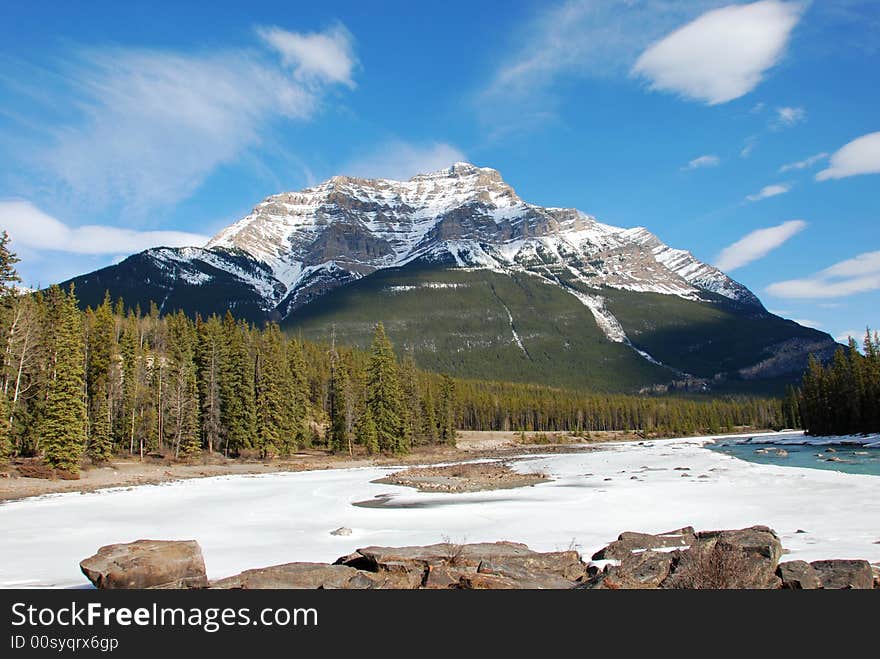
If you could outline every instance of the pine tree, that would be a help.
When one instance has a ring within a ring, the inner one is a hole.
[[[279,451],[289,453],[292,427],[289,402],[290,376],[281,333],[277,324],[271,323],[261,333],[258,349],[255,387],[256,391],[256,443],[262,458],[270,457]]]
[[[220,419],[223,437],[224,451],[227,455],[238,455],[240,451],[253,445],[256,428],[254,392],[254,365],[248,343],[248,327],[242,323],[237,323],[228,311],[223,323],[223,368],[221,372],[220,389],[221,411]]]
[[[403,442],[405,447],[411,448],[417,437],[422,434],[420,424],[420,399],[416,365],[413,356],[409,354],[404,357],[399,370],[402,393]]]
[[[366,405],[369,411],[369,419],[375,425],[379,450],[395,453],[407,452],[408,447],[403,436],[402,407],[402,398],[397,365],[392,346],[385,332],[383,325],[379,323],[376,327],[372,344],[367,376]]]
[[[220,446],[221,434],[221,416],[220,383],[222,370],[221,330],[218,318],[214,315],[204,323],[199,315],[196,319],[196,331],[197,339],[195,360],[197,369],[197,385],[199,404],[199,416],[202,441],[209,453]]]
[[[288,370],[290,374],[289,389],[289,400],[288,413],[290,417],[291,451],[306,445],[309,440],[307,429],[309,414],[309,392],[307,368],[302,345],[300,341],[294,339],[287,342],[286,349],[288,365]]]
[[[454,444],[456,436],[455,409],[455,381],[449,376],[445,374],[442,377],[439,401],[439,411],[438,415],[439,423],[439,438],[441,442]]]
[[[436,418],[435,403],[431,388],[427,387],[424,396],[420,401],[422,424],[422,434],[427,442],[432,443],[436,441],[438,436],[438,430]]]
[[[3,230],[0,234],[0,297],[4,297],[14,293],[14,285],[21,281],[15,266],[20,260],[15,253],[10,250],[9,245],[10,238],[7,231]]]
[[[84,400],[84,343],[82,317],[77,307],[77,301],[72,286],[69,293],[58,296],[58,307],[52,311],[56,341],[51,379],[49,385],[45,411],[41,422],[44,456],[46,463],[52,467],[77,474],[85,443],[87,418]]]
[[[357,427],[357,439],[365,448],[368,454],[374,454],[380,451],[380,442],[377,427],[370,408],[366,407]]]
[[[103,303],[98,307],[90,318],[87,342],[86,387],[89,404],[89,430],[88,453],[93,460],[100,462],[108,460],[112,456],[113,446],[111,411],[109,395],[111,361],[114,350],[115,323],[112,311],[109,291],[105,296]]]
[[[338,355],[332,354],[331,359],[330,376],[328,384],[328,396],[330,421],[329,428],[329,442],[331,449],[335,452],[348,451],[349,441],[347,434],[345,408],[344,402],[345,396],[344,392],[348,381],[348,374],[346,365],[339,360]],[[336,348],[331,348],[334,352]]]
[[[128,445],[130,454],[134,453],[136,422],[140,398],[140,385],[142,365],[142,358],[137,335],[137,320],[133,314],[129,314],[125,322],[120,348],[123,363],[122,374],[123,385],[122,400],[122,413],[119,418],[118,431],[118,437],[120,442]]]
[[[94,462],[105,462],[111,458],[113,451],[112,426],[109,400],[106,394],[99,394],[94,400],[90,401],[91,417],[89,425],[89,432],[88,455]]]
[[[167,397],[169,409],[170,431],[175,457],[192,457],[200,452],[199,411],[195,357],[195,330],[191,322],[181,311],[167,319],[169,339],[168,353],[169,359],[169,374],[168,378],[169,390]]]

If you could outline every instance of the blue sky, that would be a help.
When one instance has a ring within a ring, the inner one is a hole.
[[[99,267],[151,245],[196,243],[243,216],[266,195],[304,187],[338,173],[401,178],[463,160],[497,168],[525,200],[545,205],[576,207],[614,226],[646,226],[668,243],[718,265],[756,292],[772,311],[812,324],[836,336],[880,325],[880,6],[876,0],[726,2],[713,0],[385,3],[216,2],[212,3],[153,2],[7,3],[0,29],[0,224],[11,233],[26,283],[43,285]]]

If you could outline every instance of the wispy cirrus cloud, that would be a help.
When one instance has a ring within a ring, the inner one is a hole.
[[[746,138],[743,146],[740,151],[740,158],[746,158],[750,157],[755,148],[758,146],[759,140],[758,135],[753,135]]]
[[[859,175],[880,173],[880,131],[864,135],[848,143],[830,156],[830,166],[816,174],[816,180],[821,181],[844,178]]]
[[[798,2],[780,2],[776,0],[763,0],[752,4],[727,6],[707,12],[650,46],[633,65],[632,74],[646,80],[652,90],[678,94],[687,99],[714,105],[725,103],[749,93],[762,81],[767,72],[781,59],[791,34],[800,19],[805,5]]]
[[[827,158],[829,154],[825,152],[822,152],[808,157],[802,160],[786,164],[780,167],[779,172],[782,173],[795,170],[801,170],[809,168]]]
[[[706,154],[693,159],[680,169],[685,170],[685,171],[703,168],[716,167],[720,164],[721,160],[717,155],[710,154]]]
[[[258,147],[278,121],[307,121],[316,114],[329,93],[336,87],[351,87],[357,61],[353,53],[353,39],[341,24],[319,33],[296,33],[277,27],[258,28],[256,45],[249,49],[184,51],[121,47],[79,49],[59,69],[57,78],[64,81],[49,94],[49,102],[72,108],[50,131],[46,143],[29,151],[26,165],[60,183],[59,189],[92,210],[114,208],[122,215],[144,215],[150,210],[169,206],[189,196],[220,166],[240,160],[247,150]]]
[[[105,225],[85,225],[72,227],[46,213],[27,200],[0,200],[0,225],[9,233],[13,248],[41,252],[45,251],[85,255],[109,255],[138,252],[152,247],[165,246],[172,247],[205,245],[209,236],[194,233],[178,231],[142,231]]]
[[[417,174],[434,172],[467,159],[464,153],[456,147],[444,142],[412,143],[401,140],[391,140],[377,146],[370,152],[356,157],[344,165],[340,173],[367,178],[386,178],[398,180],[406,180]]]
[[[722,250],[715,259],[714,265],[726,273],[742,267],[765,256],[805,229],[808,224],[802,220],[791,220],[778,225],[753,231]]]
[[[774,119],[771,122],[771,127],[778,130],[779,129],[794,126],[805,121],[807,116],[806,110],[801,107],[789,107],[776,107]]]
[[[768,198],[784,194],[790,191],[792,185],[788,184],[773,184],[764,187],[757,193],[747,196],[746,200],[750,202],[756,202]]]
[[[791,299],[812,299],[841,298],[856,294],[880,289],[880,251],[861,253],[855,257],[837,263],[809,277],[776,282],[766,287],[766,292],[777,297]]]

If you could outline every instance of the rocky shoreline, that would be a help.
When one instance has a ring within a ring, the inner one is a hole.
[[[36,459],[17,459],[0,469],[0,503],[49,494],[88,492],[120,487],[126,488],[160,484],[184,480],[232,475],[244,475],[369,467],[426,466],[442,463],[512,458],[536,454],[583,451],[610,442],[642,441],[640,437],[632,433],[614,432],[594,432],[589,440],[560,434],[551,438],[560,443],[536,444],[527,436],[524,444],[519,433],[496,431],[462,431],[456,445],[421,445],[405,456],[373,455],[357,452],[352,456],[335,454],[319,449],[304,450],[287,458],[260,460],[255,457],[233,459],[217,454],[202,456],[199,460],[187,463],[156,455],[147,455],[142,461],[135,458],[114,460],[103,464],[84,467],[78,478],[71,480],[47,472]]]
[[[779,561],[785,552],[776,533],[764,525],[733,530],[695,531],[691,526],[659,534],[625,532],[585,562],[577,551],[538,552],[521,543],[504,541],[489,543],[459,544],[447,542],[424,546],[396,547],[364,547],[331,563],[295,562],[250,570],[214,581],[208,581],[201,549],[196,541],[139,540],[133,543],[108,545],[80,563],[82,571],[95,587],[103,589],[206,589],[686,589],[880,589],[880,567],[863,560]]]

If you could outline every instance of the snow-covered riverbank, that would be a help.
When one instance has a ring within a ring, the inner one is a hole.
[[[195,539],[203,546],[209,577],[218,578],[249,568],[293,561],[330,561],[360,546],[425,544],[444,540],[469,541],[517,540],[543,551],[575,547],[587,557],[625,530],[658,532],[691,524],[699,529],[734,528],[764,523],[779,532],[790,559],[859,558],[880,562],[880,477],[750,463],[702,447],[703,439],[678,439],[611,445],[583,452],[530,457],[514,464],[518,470],[547,472],[553,481],[520,489],[456,494],[419,492],[403,487],[370,483],[393,469],[372,468],[209,478],[132,489],[56,495],[0,505],[0,587],[85,585],[77,563],[104,544],[139,539]],[[343,525],[353,529],[352,536],[333,536],[328,532]],[[378,497],[381,505],[365,507],[350,504]]]

